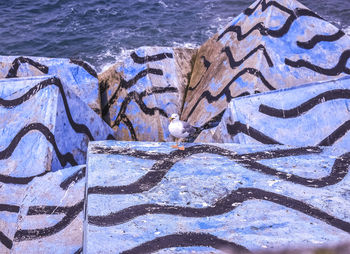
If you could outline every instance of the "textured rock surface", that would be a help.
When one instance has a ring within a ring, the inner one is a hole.
[[[196,126],[201,126],[209,120],[223,112],[232,98],[256,93],[296,86],[317,81],[333,79],[350,73],[350,64],[348,60],[350,55],[350,38],[337,28],[320,17],[295,0],[285,0],[277,1],[259,0],[254,3],[240,15],[233,20],[227,27],[220,31],[200,47],[198,51],[190,84],[181,118]]]
[[[0,253],[79,253],[78,250],[82,249],[83,239],[83,203],[85,192],[85,165],[69,168],[55,172],[46,174],[30,180],[26,183],[8,184],[1,183],[0,208],[0,237],[1,241],[0,248]]]
[[[220,124],[216,129],[211,141],[220,142],[231,142],[243,144],[283,144],[295,146],[302,146],[315,145],[341,147],[345,149],[349,149],[350,137],[349,133],[350,127],[350,77],[345,77],[337,80],[311,84],[298,87],[251,96],[239,98],[232,100]]]
[[[215,145],[195,145],[187,147],[185,151],[169,149],[170,144],[164,143],[120,142],[90,142],[88,154],[88,197],[84,249],[88,253],[117,253],[130,250],[124,253],[142,253],[160,250],[165,253],[207,253],[216,249],[237,250],[247,249],[254,250],[265,248],[283,248],[301,246],[318,246],[322,244],[336,244],[350,239],[350,226],[348,205],[349,199],[349,178],[347,174],[350,163],[350,154],[339,149],[314,147],[294,148],[282,146],[249,146],[229,144]]]
[[[97,73],[90,65],[85,62],[77,60],[60,58],[55,58],[12,56],[0,56],[0,78],[6,78],[25,77],[45,75],[46,74],[55,76],[60,78],[65,90],[68,88],[72,90],[78,97],[92,108],[96,113],[101,114],[100,105],[100,97],[98,87]]]
[[[49,170],[57,170],[70,165],[72,166],[85,163],[88,140],[104,140],[112,137],[113,131],[106,123],[71,91],[63,88],[62,84],[58,78],[47,76],[33,78],[7,79],[0,80],[0,162],[0,171],[1,177],[29,177],[37,175]]]
[[[99,76],[102,101],[102,114],[104,118],[116,131],[117,139],[124,140],[157,141],[171,141],[168,130],[168,117],[173,113],[180,113],[183,104],[183,100],[191,69],[191,59],[196,50],[188,49],[179,49],[160,47],[142,47],[133,52],[121,62],[115,65]]]

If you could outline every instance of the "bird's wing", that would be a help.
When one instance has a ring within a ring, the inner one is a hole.
[[[186,133],[186,132],[192,135],[193,134],[195,133],[196,129],[192,126],[186,122],[183,122],[182,120],[183,129],[182,133]]]

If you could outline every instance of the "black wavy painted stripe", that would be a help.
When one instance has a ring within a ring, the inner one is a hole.
[[[49,68],[46,66],[32,60],[32,59],[24,57],[21,56],[13,60],[11,68],[10,68],[6,77],[7,78],[13,78],[17,77],[17,72],[19,67],[21,63],[27,63],[38,69],[40,71],[45,74],[48,74]]]
[[[239,122],[235,122],[234,124],[228,124],[226,125],[228,133],[232,136],[234,136],[238,134],[239,133],[243,133],[247,135],[264,144],[272,144],[281,145],[283,144],[267,136],[261,132],[254,128],[246,125]]]
[[[32,123],[27,125],[19,131],[16,135],[12,140],[8,147],[1,151],[0,152],[0,160],[8,159],[10,157],[22,138],[28,133],[31,131],[38,131],[42,134],[44,135],[48,142],[50,142],[53,147],[61,166],[65,167],[68,163],[73,166],[77,165],[77,163],[74,158],[74,157],[71,153],[67,153],[63,155],[59,150],[54,136],[48,128],[44,125],[40,123]],[[27,178],[24,179],[29,180],[31,177]],[[17,178],[15,178],[11,179],[13,180]],[[16,179],[20,180],[20,178]]]
[[[206,69],[206,72],[208,70],[211,65],[211,62],[207,60],[205,56],[204,55],[200,57],[203,61],[203,64]]]
[[[331,173],[327,176],[320,179],[305,178],[271,168],[257,162],[259,160],[295,156],[313,154],[317,154],[323,151],[318,147],[309,147],[289,149],[279,150],[272,150],[247,154],[237,154],[233,151],[210,145],[196,145],[187,148],[183,151],[173,151],[168,154],[162,154],[150,155],[149,159],[157,160],[149,171],[143,176],[136,181],[128,185],[122,186],[95,186],[88,189],[88,194],[103,194],[107,195],[120,194],[133,194],[148,191],[154,187],[160,182],[176,163],[186,158],[195,154],[206,153],[219,155],[234,161],[248,169],[262,173],[267,175],[271,175],[287,181],[306,186],[315,188],[319,188],[335,184],[341,181],[347,175],[350,161],[349,154],[345,154],[335,160]],[[116,154],[135,157],[138,158],[147,159],[147,153],[129,149],[117,150]],[[102,149],[95,153],[103,153]],[[112,153],[109,149],[108,153]]]
[[[152,240],[144,243],[132,249],[126,251],[120,252],[123,254],[143,254],[156,252],[160,250],[175,247],[183,247],[200,246],[211,247],[219,250],[230,251],[237,254],[244,253],[250,253],[249,250],[242,246],[229,241],[224,240],[217,237],[213,235],[207,233],[187,232],[183,232],[170,235],[159,237]]]
[[[219,125],[224,113],[225,113],[225,110],[224,110],[209,120],[201,126],[199,127],[193,127],[196,129],[194,134],[192,136],[188,137],[186,141],[189,142],[194,142],[195,139],[199,136],[202,131],[214,128],[218,126]]]
[[[131,55],[130,55],[134,62],[139,64],[143,64],[149,62],[159,61],[168,58],[173,58],[173,54],[171,53],[162,53],[154,55],[142,57],[138,56],[135,52],[132,52]]]
[[[97,72],[87,63],[81,60],[74,59],[70,59],[70,63],[72,63],[82,67],[83,68],[92,76],[96,78],[98,78]]]
[[[68,226],[78,215],[83,209],[84,205],[84,201],[83,200],[73,206],[69,207],[62,207],[62,208],[55,206],[56,210],[52,210],[54,209],[50,205],[49,209],[45,209],[45,207],[41,206],[41,210],[36,212],[34,211],[39,209],[36,207],[32,208],[30,207],[28,211],[28,215],[50,214],[54,211],[56,212],[53,214],[60,214],[64,213],[65,215],[62,220],[57,223],[53,226],[44,228],[36,229],[23,229],[19,230],[15,233],[14,240],[16,242],[32,240],[38,239],[53,235],[59,232]],[[35,210],[33,211],[30,210]]]
[[[66,114],[69,122],[71,126],[74,130],[75,132],[80,133],[87,135],[90,141],[94,141],[94,139],[89,129],[86,125],[77,123],[73,120],[64,90],[61,82],[59,78],[54,77],[43,81],[39,83],[27,91],[25,94],[18,98],[11,100],[5,100],[1,98],[0,99],[0,105],[5,107],[8,108],[12,108],[19,105],[28,100],[41,90],[51,85],[54,85],[58,87],[63,100],[64,105]]]
[[[314,17],[319,19],[323,19],[320,16],[313,12],[307,9],[304,9],[296,8],[290,15],[287,19],[283,26],[280,29],[276,30],[272,30],[268,28],[266,28],[262,22],[260,22],[253,26],[249,31],[244,34],[243,35],[242,30],[240,26],[231,26],[226,29],[223,33],[218,36],[217,41],[218,41],[226,34],[230,32],[234,32],[237,36],[237,40],[240,41],[244,39],[248,36],[253,32],[257,30],[262,36],[269,36],[277,38],[279,38],[287,34],[291,26],[298,17],[305,16]]]
[[[122,78],[118,87],[114,93],[112,95],[108,101],[108,103],[103,107],[102,114],[104,116],[108,114],[109,110],[110,107],[114,104],[116,99],[117,99],[118,93],[121,88],[125,89],[129,89],[130,88],[138,82],[138,80],[144,77],[149,74],[159,75],[161,76],[163,75],[163,71],[160,69],[149,68],[141,71],[137,74],[133,78],[128,81]]]
[[[60,186],[63,190],[67,190],[68,188],[73,182],[76,183],[85,177],[86,171],[86,167],[83,167],[67,178],[60,184]]]
[[[295,68],[299,68],[304,67],[318,73],[329,76],[337,76],[341,74],[341,73],[350,74],[350,68],[346,67],[348,59],[350,58],[350,50],[345,50],[341,55],[337,64],[332,68],[324,68],[313,64],[309,62],[302,59],[295,61],[293,61],[287,58],[285,60],[285,64]]]
[[[16,177],[5,175],[0,174],[0,182],[8,184],[14,184],[25,185],[32,181],[35,177],[39,177],[44,175],[48,173],[50,171],[46,171],[37,175],[26,177]]]
[[[322,93],[310,99],[303,103],[298,106],[291,109],[279,109],[275,108],[262,104],[259,107],[259,112],[269,116],[280,118],[293,118],[298,117],[307,112],[319,104],[325,103],[325,102],[338,99],[350,99],[350,89],[333,89],[335,90],[330,90]]]
[[[18,213],[20,209],[20,207],[15,205],[1,204],[0,205],[0,212],[4,211],[12,213]]]
[[[239,78],[247,73],[255,76],[259,78],[266,87],[270,90],[275,90],[275,88],[268,82],[260,71],[256,69],[252,68],[244,68],[243,70],[236,74],[226,86],[216,95],[215,96],[211,94],[211,92],[207,90],[203,92],[199,98],[196,102],[187,116],[188,120],[199,104],[200,104],[201,100],[205,99],[209,102],[207,103],[212,103],[218,101],[221,97],[225,95],[227,103],[228,102],[237,97],[235,97],[231,95],[230,86]]]
[[[340,30],[334,34],[330,35],[316,35],[311,39],[309,41],[303,42],[297,41],[297,45],[302,48],[306,49],[310,49],[314,48],[317,44],[324,41],[329,42],[333,42],[338,40],[344,36],[346,34],[341,30]]]
[[[126,125],[129,130],[131,137],[133,141],[138,141],[138,140],[135,129],[134,128],[132,123],[128,117],[124,114],[121,114],[120,116],[121,122],[122,122]]]
[[[120,126],[119,125],[121,121],[121,116],[124,115],[130,102],[135,101],[138,105],[144,114],[152,116],[154,115],[156,111],[162,116],[167,118],[168,116],[166,112],[163,109],[156,107],[151,108],[147,107],[143,100],[144,97],[147,96],[155,94],[173,93],[177,93],[178,89],[175,87],[157,87],[155,86],[150,89],[139,93],[135,91],[133,91],[127,94],[120,107],[120,109],[116,119],[112,125],[111,124],[112,127],[116,126]]]
[[[310,205],[289,197],[255,188],[239,188],[208,207],[204,208],[198,208],[174,206],[169,205],[145,204],[129,207],[117,212],[104,216],[89,216],[88,218],[89,224],[91,224],[102,227],[107,227],[122,224],[137,217],[149,214],[167,214],[186,217],[207,217],[221,215],[229,212],[235,209],[244,202],[248,200],[261,200],[268,201],[287,207],[305,214],[323,221],[328,224],[344,231],[350,233],[350,223],[339,219]]]
[[[257,51],[262,50],[269,67],[273,67],[274,66],[272,61],[265,47],[261,44],[259,45],[248,53],[247,55],[240,60],[238,61],[235,60],[229,47],[224,47],[226,48],[222,49],[222,52],[225,52],[229,60],[230,66],[233,70],[234,69],[242,64],[250,57],[256,53]]]
[[[347,121],[339,127],[332,133],[318,144],[320,146],[331,146],[335,143],[347,133],[350,129],[350,120]]]
[[[73,253],[75,254],[79,254],[83,253],[83,247],[81,247],[75,252]]]
[[[12,240],[7,237],[4,233],[0,231],[0,241],[7,249],[11,249],[13,245],[13,244]]]
[[[244,12],[245,15],[249,16],[255,12],[257,8],[261,5],[262,7],[262,12],[263,12],[268,8],[271,6],[273,6],[290,15],[293,15],[293,10],[290,9],[286,7],[275,1],[270,1],[267,3],[266,4],[266,0],[261,0],[255,7],[251,8],[247,8]]]

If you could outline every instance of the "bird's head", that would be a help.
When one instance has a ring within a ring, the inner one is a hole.
[[[179,120],[179,115],[175,113],[173,114],[172,114],[170,118],[169,117],[170,122],[174,120]]]

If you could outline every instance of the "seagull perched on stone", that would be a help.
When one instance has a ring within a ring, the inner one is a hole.
[[[196,132],[196,128],[192,126],[186,122],[179,120],[179,115],[177,114],[172,114],[170,118],[169,117],[170,123],[168,127],[170,134],[176,138],[176,146],[172,146],[172,148],[177,148],[181,150],[184,150],[184,146],[180,147],[178,145],[178,139],[180,139],[180,144],[182,140],[183,139],[189,137],[189,136],[194,134]]]

